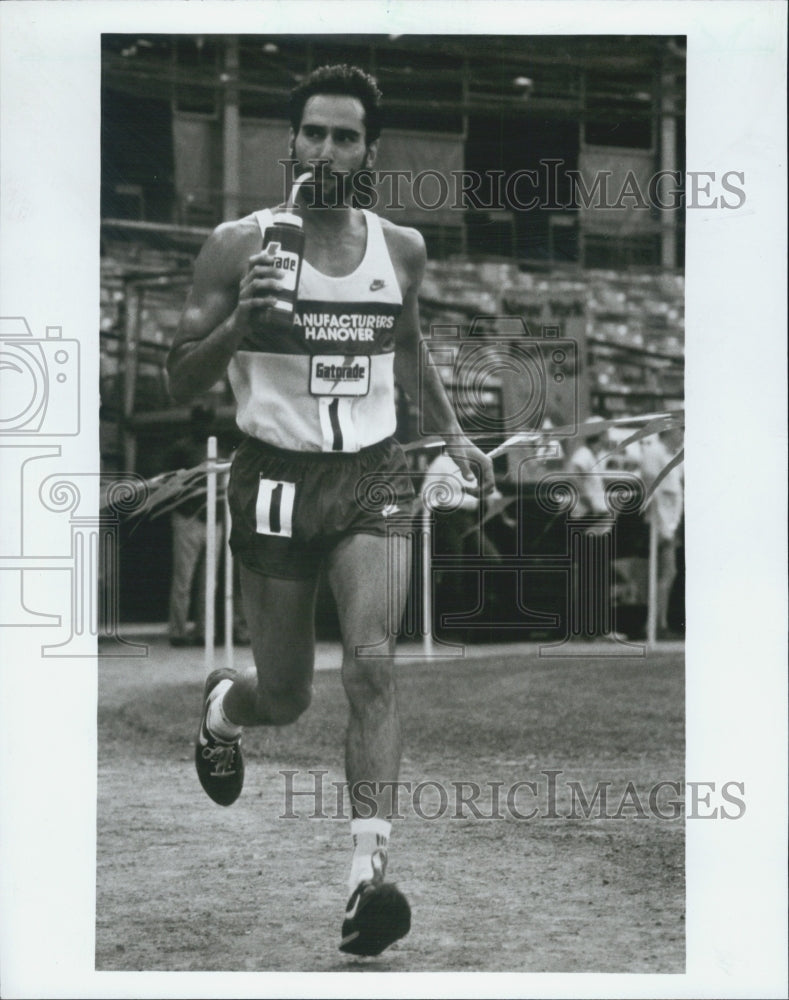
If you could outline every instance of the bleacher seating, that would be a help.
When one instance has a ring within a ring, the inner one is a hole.
[[[585,324],[587,355],[585,371],[594,409],[630,415],[678,405],[682,397],[682,359],[684,343],[684,280],[681,274],[658,272],[587,271],[557,267],[547,272],[522,271],[515,262],[450,259],[429,262],[422,286],[422,312],[425,334],[432,324],[467,326],[475,315],[519,314],[529,326],[581,318]],[[162,366],[183,305],[193,254],[151,246],[142,241],[105,242],[101,268],[101,391],[105,418],[112,420],[121,412],[121,380],[129,295],[138,295],[138,364],[134,412],[169,408]],[[229,386],[221,382],[212,393],[218,403],[230,403]]]

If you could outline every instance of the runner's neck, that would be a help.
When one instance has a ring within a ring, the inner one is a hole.
[[[359,210],[348,206],[336,208],[312,208],[300,205],[300,213],[303,220],[305,230],[311,233],[319,239],[325,237],[327,241],[335,242],[338,237],[346,233],[354,226]]]

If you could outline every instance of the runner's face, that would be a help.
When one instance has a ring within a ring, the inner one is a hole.
[[[354,97],[337,95],[314,95],[308,99],[305,105],[298,133],[292,141],[293,154],[298,161],[297,171],[325,160],[323,186],[326,195],[333,193],[340,178],[346,186],[349,179],[359,170],[372,165],[375,143],[369,148],[366,143],[365,114],[361,101]]]

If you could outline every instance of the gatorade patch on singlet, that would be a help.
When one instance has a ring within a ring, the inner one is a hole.
[[[370,386],[370,376],[371,360],[369,355],[338,356],[334,355],[315,355],[311,357],[309,390],[312,395],[319,396],[362,397],[368,394]]]

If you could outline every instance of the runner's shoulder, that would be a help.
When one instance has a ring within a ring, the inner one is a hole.
[[[252,253],[261,246],[262,242],[260,227],[254,215],[250,215],[240,219],[220,223],[213,231],[209,237],[206,246],[210,245],[216,252],[221,254]]]
[[[246,270],[249,257],[260,250],[262,245],[260,228],[253,214],[241,219],[221,223],[212,232],[201,249],[198,261],[198,266],[233,279]]]
[[[426,251],[424,238],[416,228],[398,225],[382,217],[380,219],[383,233],[390,253],[395,261],[399,263],[413,275],[421,274],[424,268],[426,260]]]

